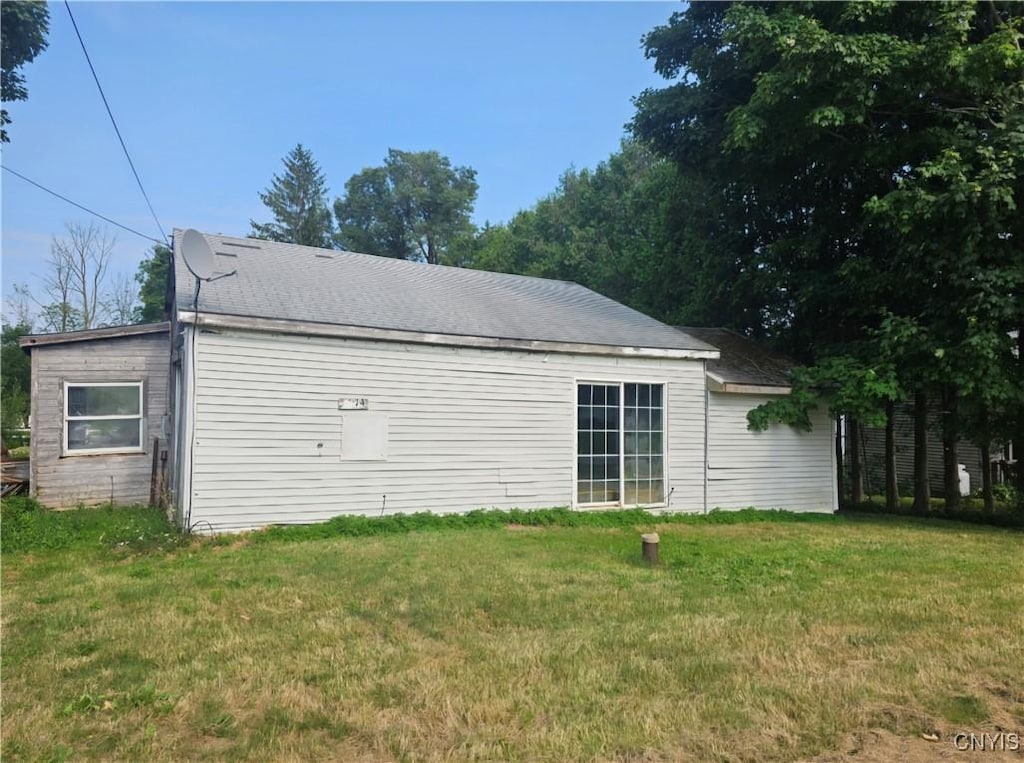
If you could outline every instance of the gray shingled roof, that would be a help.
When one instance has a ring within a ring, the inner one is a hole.
[[[795,363],[786,357],[768,350],[747,337],[725,328],[709,328],[677,327],[679,331],[694,337],[719,349],[721,358],[707,361],[707,369],[724,383],[766,386],[791,386],[790,373]]]
[[[516,340],[564,342],[615,346],[708,351],[715,349],[698,339],[574,283],[530,277],[432,265],[354,253],[257,240],[204,234],[214,252],[220,272],[238,271],[235,275],[202,285],[198,312],[385,329]],[[193,310],[194,280],[179,257],[175,257],[176,303],[179,310]],[[179,249],[182,231],[175,230],[175,252]]]

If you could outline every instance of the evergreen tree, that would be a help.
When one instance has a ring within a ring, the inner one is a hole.
[[[333,222],[328,203],[328,195],[325,176],[312,154],[299,143],[284,159],[285,170],[283,174],[273,176],[270,187],[260,194],[261,201],[273,212],[274,221],[266,223],[251,221],[252,237],[275,241],[325,248],[332,248]]]

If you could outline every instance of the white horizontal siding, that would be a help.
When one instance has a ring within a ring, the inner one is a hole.
[[[837,507],[833,455],[833,423],[824,411],[815,411],[811,416],[813,427],[812,432],[803,432],[788,426],[774,425],[764,432],[753,432],[747,429],[747,412],[773,398],[767,396],[711,392],[709,396],[709,508],[736,509],[752,506],[760,508],[781,508],[794,511],[833,511]]]
[[[236,530],[283,522],[315,522],[346,513],[374,515],[402,511],[462,512],[478,508],[534,508],[569,505],[572,501],[576,414],[575,380],[662,381],[668,385],[668,466],[672,510],[703,509],[704,382],[702,361],[606,357],[459,348],[245,332],[203,333],[196,340],[196,424],[190,522],[217,530]],[[354,414],[337,410],[339,398],[368,398],[371,412],[389,416],[388,460],[343,462],[340,458],[342,416]]]

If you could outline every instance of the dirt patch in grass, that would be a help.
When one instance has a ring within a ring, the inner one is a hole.
[[[540,532],[545,528],[538,526],[532,526],[513,523],[505,525],[505,529],[511,532]]]

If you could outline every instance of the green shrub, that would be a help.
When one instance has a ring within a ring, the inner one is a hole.
[[[118,507],[106,506],[59,511],[46,509],[32,498],[18,496],[5,499],[0,506],[0,549],[3,553],[50,550],[84,547],[106,548],[127,547],[138,549],[175,546],[181,538],[160,510],[146,507]]]
[[[599,511],[574,511],[566,508],[532,510],[477,510],[462,514],[435,514],[429,513],[397,514],[378,517],[356,516],[337,516],[325,522],[313,524],[269,527],[252,537],[259,542],[274,540],[295,541],[336,537],[358,537],[399,534],[414,531],[496,528],[512,525],[535,526],[629,528],[659,524],[705,523],[722,524],[781,521],[834,521],[832,514],[798,513],[778,510],[764,511],[750,508],[738,511],[715,510],[707,514],[655,514],[639,509]]]

